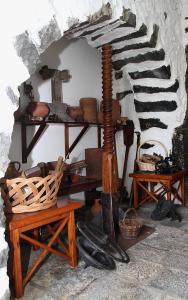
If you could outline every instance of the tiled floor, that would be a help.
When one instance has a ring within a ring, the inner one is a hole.
[[[45,263],[35,275],[26,287],[23,299],[28,300],[61,300],[68,299],[85,300],[127,299],[130,300],[169,300],[188,299],[188,208],[180,208],[180,212],[184,220],[180,223],[177,221],[172,221],[168,218],[162,221],[151,221],[150,216],[152,209],[152,205],[148,205],[139,209],[139,215],[144,219],[144,223],[155,227],[155,232],[147,238],[132,247],[127,251],[130,257],[130,264],[116,263],[116,270],[113,271],[99,270],[92,267],[84,268],[84,262],[80,261],[78,267],[74,269],[70,268],[68,264],[58,257],[51,255]]]

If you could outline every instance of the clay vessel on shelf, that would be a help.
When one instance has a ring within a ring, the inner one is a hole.
[[[44,118],[47,117],[50,111],[49,107],[48,107],[47,103],[39,101],[32,101],[34,102],[30,102],[27,107],[27,112],[30,116],[35,117],[40,117]]]
[[[81,107],[83,111],[83,115],[84,121],[91,123],[96,123],[97,119],[97,99],[95,98],[88,97],[86,98],[81,98],[80,101],[80,107]]]
[[[83,111],[81,107],[79,106],[68,106],[67,109],[67,111],[66,111],[69,116],[76,121],[83,121]]]

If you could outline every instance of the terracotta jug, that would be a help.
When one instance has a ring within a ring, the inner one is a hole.
[[[50,111],[49,107],[48,107],[47,103],[38,101],[33,101],[28,104],[27,109],[28,114],[32,116],[33,117],[40,117],[44,118],[47,117]]]
[[[68,106],[67,109],[67,111],[66,111],[69,116],[76,121],[83,121],[83,112],[81,107],[79,106]]]

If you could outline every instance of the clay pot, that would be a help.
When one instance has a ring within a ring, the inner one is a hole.
[[[91,123],[96,123],[97,119],[97,99],[95,98],[81,98],[80,101],[80,106],[83,111],[83,115],[84,121]]]
[[[81,107],[79,106],[68,106],[67,109],[67,113],[70,117],[76,121],[83,121],[83,111]]]
[[[32,101],[34,102],[30,102],[27,107],[27,112],[30,116],[35,117],[40,117],[44,118],[47,117],[50,111],[49,107],[48,107],[47,103],[38,101]]]

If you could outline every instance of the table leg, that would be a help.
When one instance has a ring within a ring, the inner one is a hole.
[[[39,240],[39,236],[40,236],[39,232],[39,228],[35,228],[33,231],[33,237],[37,240]],[[33,250],[37,251],[38,250],[41,248],[37,246],[33,246]]]
[[[135,209],[138,208],[138,191],[137,180],[133,178],[133,204]]]
[[[171,186],[172,184],[171,180],[170,180],[166,182],[166,185],[168,189],[167,194],[167,201],[171,201]]]
[[[20,243],[19,232],[17,229],[13,231],[11,231],[10,236],[11,241],[12,245],[11,254],[13,257],[13,270],[15,289],[15,294],[16,298],[19,298],[23,296],[23,286],[22,273],[21,260],[20,247]]]
[[[74,211],[71,211],[69,215],[68,226],[68,240],[69,246],[68,244],[69,250],[70,261],[69,262],[72,267],[76,267],[77,265],[77,256],[76,245],[76,241],[75,224]]]

